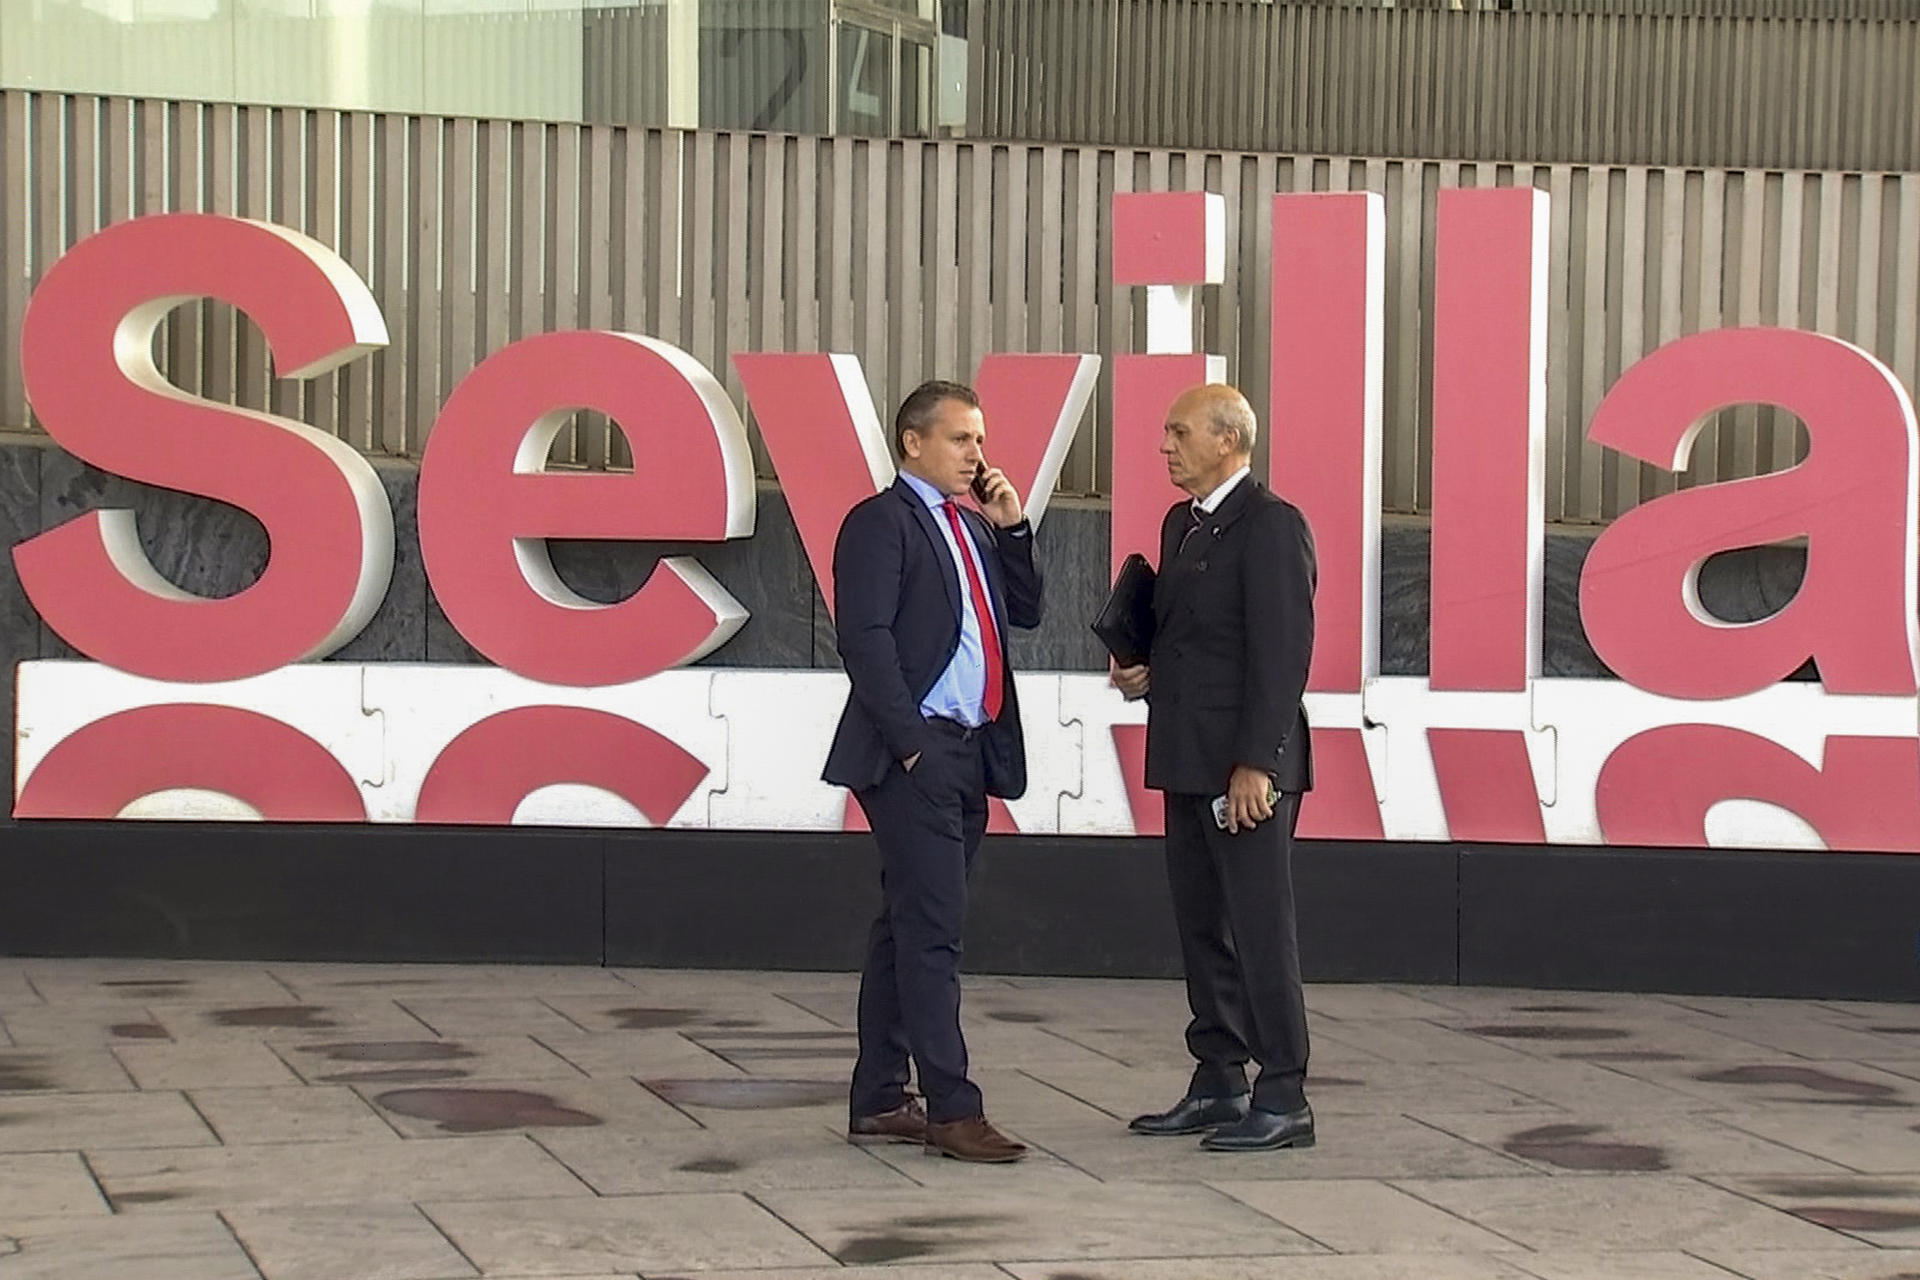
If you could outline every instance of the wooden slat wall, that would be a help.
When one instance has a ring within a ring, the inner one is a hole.
[[[1385,505],[1415,513],[1429,504],[1432,233],[1437,192],[1448,186],[1531,184],[1551,193],[1548,516],[1600,521],[1673,486],[1675,479],[1586,444],[1583,429],[1604,390],[1642,353],[1683,334],[1735,324],[1785,324],[1840,335],[1884,359],[1909,389],[1920,384],[1920,174],[1525,165],[625,129],[0,92],[0,181],[27,198],[0,200],[1,426],[30,425],[18,364],[20,317],[34,282],[80,235],[135,213],[201,209],[276,220],[335,246],[372,287],[393,336],[390,350],[303,385],[274,382],[258,332],[224,305],[190,304],[166,328],[163,354],[172,378],[193,393],[299,416],[373,453],[416,457],[445,396],[479,359],[517,338],[566,326],[626,327],[684,346],[740,398],[731,350],[834,350],[858,353],[883,414],[922,377],[967,377],[992,350],[1135,351],[1144,342],[1142,299],[1112,295],[1105,245],[1115,191],[1218,190],[1229,204],[1228,284],[1204,295],[1199,334],[1260,406],[1268,399],[1269,196],[1275,191],[1374,190],[1386,197]],[[1792,421],[1747,407],[1707,432],[1683,485],[1785,466],[1803,445]],[[1062,476],[1066,493],[1105,490],[1110,361],[1094,413]],[[586,416],[555,446],[561,463],[630,466],[623,434]]]
[[[1920,170],[1920,117],[1912,93],[1920,68],[1920,6],[1865,4],[1839,10],[1900,17],[1838,17],[1831,6],[1742,0],[1739,12],[1670,12],[1681,0],[1571,0],[1510,11],[1205,0],[976,0],[970,11],[970,133],[994,139],[1333,154],[1737,167]],[[1796,17],[1744,16],[1753,7]]]

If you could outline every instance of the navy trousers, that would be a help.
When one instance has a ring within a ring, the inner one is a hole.
[[[968,1056],[960,1024],[960,967],[968,874],[986,826],[987,810],[980,738],[947,721],[932,721],[939,730],[910,773],[896,764],[879,785],[854,793],[875,836],[880,854],[883,905],[871,928],[858,1003],[858,1053],[849,1099],[853,1118],[883,1113],[904,1100],[912,1058],[931,1121],[947,1122],[983,1114],[982,1095],[968,1078]]]

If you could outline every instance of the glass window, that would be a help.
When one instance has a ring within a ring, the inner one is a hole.
[[[859,24],[843,23],[837,33],[838,50],[837,85],[839,92],[837,128],[841,133],[885,136],[891,132],[890,114],[894,92],[894,41],[892,35]]]

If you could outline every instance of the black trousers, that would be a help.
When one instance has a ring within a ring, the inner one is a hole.
[[[986,826],[987,811],[980,736],[966,735],[952,722],[930,721],[938,730],[910,774],[896,764],[878,786],[854,793],[875,836],[881,857],[882,909],[871,927],[858,1004],[858,1053],[850,1093],[850,1113],[856,1118],[891,1110],[903,1101],[912,1058],[931,1121],[945,1122],[983,1114],[982,1094],[968,1079],[968,1056],[960,1024],[960,965],[968,874]]]
[[[1210,796],[1165,793],[1166,861],[1192,1016],[1185,1038],[1197,1065],[1188,1092],[1195,1097],[1238,1095],[1247,1091],[1245,1067],[1250,1059],[1260,1065],[1251,1104],[1268,1111],[1292,1111],[1302,1106],[1309,1049],[1290,868],[1292,838],[1300,799],[1297,793],[1282,793],[1271,819],[1232,836],[1213,822]]]

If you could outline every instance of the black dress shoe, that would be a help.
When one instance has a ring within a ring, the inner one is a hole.
[[[1240,1094],[1222,1097],[1186,1097],[1166,1112],[1139,1116],[1130,1122],[1129,1131],[1152,1136],[1171,1136],[1198,1133],[1223,1125],[1234,1125],[1244,1121],[1249,1109],[1249,1094]]]
[[[1279,1112],[1253,1108],[1236,1124],[1216,1129],[1200,1142],[1203,1149],[1217,1151],[1257,1151],[1281,1148],[1302,1148],[1315,1146],[1314,1120],[1310,1106],[1303,1104],[1297,1111]]]

